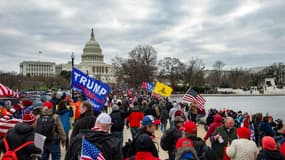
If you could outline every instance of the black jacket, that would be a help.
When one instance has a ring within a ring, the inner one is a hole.
[[[114,110],[110,115],[111,119],[112,119],[112,123],[113,123],[111,128],[111,132],[122,132],[124,128],[124,119],[129,116],[131,112],[130,111],[126,112],[122,112],[118,110]]]
[[[140,129],[138,132],[137,136],[135,137],[134,144],[135,145],[134,149],[135,149],[134,153],[138,152],[139,151],[138,147],[139,143],[139,139],[143,137],[144,137],[145,133],[146,134],[151,137],[152,136],[153,136],[152,134],[147,132],[143,129]],[[152,151],[151,152],[154,157],[159,157],[158,152],[158,151],[155,144],[154,145],[154,141],[151,145],[149,145],[150,147],[148,151]]]
[[[95,117],[93,112],[91,111],[87,111],[83,113],[79,116],[79,117],[75,124],[71,135],[71,139],[77,135],[81,129],[89,129],[93,128],[96,120],[96,117]]]
[[[10,129],[7,134],[6,137],[10,150],[14,150],[15,149],[21,145],[28,141],[34,141],[34,131],[33,127],[28,124],[24,123],[17,123],[14,128]],[[31,160],[31,154],[40,154],[41,152],[42,151],[33,144],[31,144],[16,152],[16,153],[19,160]],[[0,143],[0,150],[5,152],[6,151],[5,146],[3,140]]]
[[[103,154],[106,160],[122,160],[122,153],[120,148],[119,147],[119,141],[115,138],[112,137],[111,134],[106,133],[101,131],[94,131],[90,129],[83,129],[85,130],[81,130],[79,134],[75,137],[72,140],[65,156],[65,160],[78,160],[80,156],[82,143],[82,137],[84,136],[86,140],[87,140],[91,143],[96,145],[100,150]]]
[[[261,150],[257,157],[257,160],[285,160],[284,156],[282,156],[282,154],[277,150],[269,151],[271,150]]]

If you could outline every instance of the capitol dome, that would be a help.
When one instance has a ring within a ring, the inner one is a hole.
[[[104,61],[103,59],[104,57],[102,53],[102,50],[99,44],[95,39],[93,28],[92,28],[90,37],[89,41],[85,44],[85,46],[83,50],[83,53],[81,57],[82,59],[82,63],[102,62]]]

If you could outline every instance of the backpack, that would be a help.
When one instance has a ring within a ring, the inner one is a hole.
[[[171,142],[170,139],[172,136],[172,130],[169,131],[162,135],[164,136],[161,137],[160,144],[161,148],[166,151],[170,150],[171,146]]]
[[[120,130],[123,129],[124,125],[124,120],[122,120],[121,113],[119,112],[114,112],[116,113],[111,113],[111,115],[110,115],[112,119],[112,126],[111,130],[116,129]]]
[[[42,115],[38,118],[36,127],[35,132],[39,133],[45,136],[46,136],[46,140],[45,140],[46,142],[49,141],[53,140],[53,136],[54,128],[55,121],[53,115],[47,115],[49,116],[43,115]]]
[[[1,160],[18,160],[18,158],[16,154],[16,152],[20,150],[29,145],[35,143],[32,141],[28,141],[21,145],[15,149],[14,150],[10,150],[8,143],[5,137],[3,140],[5,147],[6,151],[3,155]]]

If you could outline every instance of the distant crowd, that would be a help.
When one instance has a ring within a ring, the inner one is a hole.
[[[94,111],[92,106],[80,93],[74,92],[72,96],[53,94],[51,99],[43,102],[34,100],[28,97],[16,100],[0,100],[0,150],[2,154],[2,159],[16,158],[20,160],[40,159],[47,160],[51,157],[52,160],[59,160],[63,158],[67,160],[83,160],[87,159],[102,160],[159,160],[159,147],[168,153],[168,160],[283,160],[285,155],[285,128],[281,119],[274,120],[271,116],[258,113],[251,115],[245,112],[226,109],[222,110],[210,109],[207,115],[205,109],[201,109],[193,102],[192,104],[173,101],[163,98],[152,97],[148,95],[126,96],[109,95],[106,105],[102,111]],[[35,143],[35,134],[46,136],[42,147]],[[204,137],[199,137],[197,131],[202,128],[206,130]],[[131,134],[131,138],[124,141],[124,134],[128,130]],[[163,133],[161,137],[155,137],[155,130],[159,130]],[[67,151],[63,155],[61,147]]]

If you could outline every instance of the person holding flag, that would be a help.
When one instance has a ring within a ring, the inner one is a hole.
[[[71,160],[78,159],[79,156],[81,160],[122,160],[122,152],[120,147],[119,146],[119,141],[110,134],[110,132],[112,121],[111,116],[106,113],[101,113],[97,118],[93,129],[84,129],[80,130],[79,134],[72,139],[70,143],[70,145],[66,153],[65,160]]]
[[[202,111],[203,109],[204,111],[204,106],[206,102],[206,100],[199,94],[193,89],[191,88],[190,87],[184,95],[182,99],[184,100],[182,101],[186,101],[191,103],[191,110],[190,108],[191,114],[191,120],[196,123],[197,119],[198,110]]]

